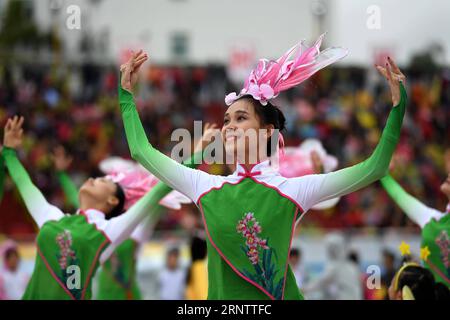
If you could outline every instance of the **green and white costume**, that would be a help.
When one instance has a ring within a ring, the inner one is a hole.
[[[374,152],[366,161],[351,167],[327,174],[309,175],[296,178],[285,178],[271,168],[268,160],[257,164],[249,171],[239,164],[233,174],[225,177],[213,175],[194,169],[187,168],[166,156],[151,146],[148,141],[138,115],[132,94],[119,87],[120,105],[127,138],[132,156],[153,174],[174,189],[184,194],[194,201],[201,212],[207,235],[208,257],[208,299],[303,299],[297,287],[293,273],[288,264],[288,254],[296,225],[304,214],[313,206],[320,202],[351,193],[368,185],[384,176],[387,172],[390,160],[398,141],[406,103],[406,93],[402,84],[400,104],[392,109],[380,141]]]
[[[37,238],[37,253],[33,274],[23,299],[59,299],[63,300],[78,299],[89,299],[91,295],[91,281],[100,264],[106,262],[119,245],[128,238],[145,217],[154,214],[155,204],[159,202],[162,194],[167,189],[162,187],[154,188],[137,202],[127,211],[118,217],[107,220],[104,213],[93,209],[78,211],[76,215],[66,215],[58,208],[48,203],[42,194],[32,182],[28,174],[18,159],[15,150],[4,147],[2,153],[5,163],[12,178],[18,188],[28,210],[40,229]]]
[[[99,300],[141,300],[141,295],[140,290],[136,280],[136,260],[140,246],[148,240],[161,211],[161,206],[155,202],[155,211],[151,216],[147,216],[136,228],[128,239],[118,246],[111,256],[101,267],[98,272],[98,288],[96,298]],[[67,200],[73,207],[79,207],[78,198],[78,191],[76,186],[68,174],[63,171],[59,171],[57,175]],[[157,192],[162,198],[168,193],[173,190],[162,183],[158,183],[154,192]]]
[[[382,185],[389,195],[406,214],[414,222],[419,225],[422,230],[422,250],[428,249],[429,254],[424,261],[424,266],[432,272],[436,280],[444,284],[450,288],[450,202],[448,205],[445,212],[441,212],[427,206],[409,194],[389,175],[380,180]]]

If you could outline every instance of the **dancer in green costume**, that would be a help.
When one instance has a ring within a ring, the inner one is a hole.
[[[389,175],[381,179],[381,184],[389,195],[394,201],[407,215],[412,221],[419,225],[422,230],[421,258],[424,262],[424,266],[432,272],[437,282],[441,282],[450,288],[450,192],[450,173],[440,187],[441,191],[445,194],[449,201],[445,213],[427,206],[409,194]]]
[[[315,72],[343,55],[340,48],[332,48],[320,53],[318,40],[313,48],[305,48],[302,42],[295,60],[286,62],[295,48],[276,61],[261,60],[239,95],[233,94],[227,96],[226,102],[229,107],[225,114],[222,136],[227,154],[238,161],[234,174],[225,177],[208,174],[198,170],[187,168],[158,151],[149,143],[139,118],[132,92],[142,60],[147,60],[147,55],[141,51],[135,53],[127,63],[121,66],[121,85],[119,89],[119,101],[131,156],[162,181],[191,198],[201,211],[207,236],[208,256],[208,299],[303,299],[297,287],[293,273],[288,265],[288,255],[296,224],[304,213],[317,203],[354,192],[381,178],[387,173],[390,160],[398,142],[406,104],[406,93],[402,83],[404,76],[392,60],[385,67],[377,66],[378,70],[388,81],[391,90],[393,105],[379,143],[370,157],[363,162],[348,168],[326,174],[308,175],[296,178],[284,178],[271,168],[269,158],[272,154],[271,139],[276,137],[276,130],[283,130],[285,119],[281,112],[268,101],[284,90],[306,79]],[[256,143],[256,148],[250,148],[248,134],[252,132],[262,133],[263,142]],[[266,152],[259,152],[267,146]]]
[[[139,249],[150,237],[156,223],[160,215],[163,210],[163,206],[159,204],[159,198],[158,202],[154,203],[154,213],[144,219],[133,232],[129,238],[119,245],[111,256],[101,267],[98,273],[98,290],[95,298],[101,300],[140,300],[142,297],[136,278],[136,260]],[[70,156],[67,155],[63,147],[59,147],[55,149],[53,157],[55,166],[57,170],[57,175],[67,200],[75,208],[79,208],[77,187],[66,171],[72,161]],[[202,138],[197,144],[194,150],[194,154],[200,155],[203,148],[205,148],[214,133],[216,125],[207,123],[204,129]],[[163,199],[172,189],[159,181],[158,188],[163,188],[167,191],[161,194]],[[179,204],[170,199],[166,201],[166,206],[174,208]],[[125,201],[125,209],[132,203],[129,198],[130,204]],[[137,179],[142,178],[142,175],[136,175]],[[137,185],[138,183],[130,181],[132,184]],[[136,189],[133,193],[136,198]]]
[[[162,184],[156,186],[122,215],[125,198],[124,190],[117,184],[106,178],[88,179],[81,187],[79,193],[80,208],[75,215],[66,215],[56,207],[48,203],[42,194],[32,182],[28,174],[18,159],[16,149],[20,147],[22,142],[22,126],[24,119],[16,116],[8,121],[5,127],[4,140],[4,146],[2,152],[6,166],[12,179],[18,188],[28,210],[40,229],[37,238],[37,254],[33,273],[23,299],[57,299],[66,300],[91,299],[91,281],[100,264],[105,262],[119,245],[128,238],[145,217],[156,213],[153,209],[162,197],[170,191]],[[196,163],[192,161],[188,164]]]

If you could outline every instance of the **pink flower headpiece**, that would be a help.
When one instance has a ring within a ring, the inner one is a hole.
[[[338,165],[338,161],[336,157],[328,154],[319,140],[313,139],[306,139],[299,147],[286,147],[284,155],[280,156],[278,167],[277,169],[281,175],[287,178],[291,178],[300,177],[306,175],[315,174],[313,163],[311,157],[311,153],[315,151],[318,155],[323,165],[324,173],[330,172],[336,169]],[[330,208],[337,204],[340,198],[334,198],[322,202],[315,205],[312,209],[321,210]]]
[[[102,172],[106,174],[106,177],[119,184],[123,188],[125,195],[125,202],[124,209],[127,210],[129,208],[154,187],[159,181],[155,176],[151,174],[140,165],[132,161],[123,159],[119,157],[112,157],[104,160],[99,164],[99,167]],[[158,203],[170,209],[180,209],[182,204],[190,203],[191,200],[177,191],[172,191]]]
[[[304,40],[299,43],[290,49],[276,61],[270,61],[266,59],[260,59],[255,69],[251,71],[250,75],[246,81],[244,87],[239,94],[232,92],[225,97],[225,101],[226,105],[230,105],[239,98],[245,95],[250,95],[255,99],[260,101],[262,105],[266,105],[269,100],[276,97],[281,92],[297,85],[304,81],[321,69],[343,58],[348,54],[348,50],[340,47],[331,47],[321,52],[320,47],[325,33],[318,38],[313,46],[309,47],[305,45]],[[295,53],[293,60],[288,59]]]

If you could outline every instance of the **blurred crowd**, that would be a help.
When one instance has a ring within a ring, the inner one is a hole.
[[[0,125],[3,126],[9,116],[20,114],[26,117],[25,127],[26,139],[25,146],[20,155],[33,180],[51,202],[69,211],[74,209],[65,205],[63,194],[55,176],[55,169],[51,160],[51,151],[61,143],[74,159],[69,173],[79,186],[86,177],[99,175],[98,162],[110,155],[130,157],[125,137],[117,99],[118,67],[93,65],[71,66],[57,65],[47,66],[15,64],[8,66],[0,66]],[[291,146],[299,145],[305,138],[318,138],[329,152],[337,157],[341,168],[357,163],[368,157],[376,145],[392,104],[388,88],[375,69],[345,67],[324,69],[305,83],[277,98],[274,103],[283,110],[287,118],[286,145]],[[449,145],[450,81],[450,69],[438,69],[428,74],[403,67],[407,78],[408,105],[401,138],[392,167],[393,174],[406,189],[430,206],[440,209],[445,208],[446,200],[440,196],[439,186],[446,175],[444,154]],[[239,90],[239,85],[230,82],[225,66],[178,67],[168,66],[149,66],[142,75],[136,97],[141,118],[151,143],[168,154],[177,141],[171,141],[171,133],[178,128],[193,130],[194,120],[214,122],[221,126],[225,108],[224,97],[227,92]],[[303,226],[334,228],[414,226],[393,203],[377,183],[372,186],[342,198],[336,207],[325,211],[309,213],[302,222]],[[33,234],[33,227],[13,186],[9,183],[6,187],[4,198],[1,204],[0,233],[11,234]],[[183,211],[166,215],[157,227],[161,230],[178,228],[178,222]],[[225,167],[214,165],[202,168],[214,174],[228,174]]]

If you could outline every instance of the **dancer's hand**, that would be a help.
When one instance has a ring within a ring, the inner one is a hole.
[[[128,61],[120,67],[121,77],[121,87],[131,93],[133,93],[133,88],[137,82],[138,78],[138,73],[140,68],[145,61],[148,60],[148,55],[141,50],[137,52],[132,54],[132,55]]]
[[[69,167],[71,164],[73,160],[73,158],[67,154],[63,146],[58,146],[53,150],[52,159],[53,161],[56,169],[58,170],[56,171],[66,171]]]
[[[205,123],[205,125],[203,131],[203,135],[202,137],[197,143],[194,150],[194,153],[200,152],[200,151],[205,149],[212,141],[212,139],[218,131],[217,124],[213,123],[214,124],[209,123]]]
[[[23,135],[23,131],[22,126],[24,121],[23,117],[14,116],[14,117],[8,119],[4,129],[4,138],[3,143],[5,147],[16,149],[22,147]]]
[[[380,65],[375,65],[377,69],[388,81],[391,91],[393,106],[399,105],[400,99],[400,82],[405,82],[406,78],[392,59],[389,56],[386,63],[386,67],[378,66]]]
[[[316,174],[320,174],[324,173],[324,167],[321,159],[317,151],[312,151],[310,155],[313,166],[314,173]]]

